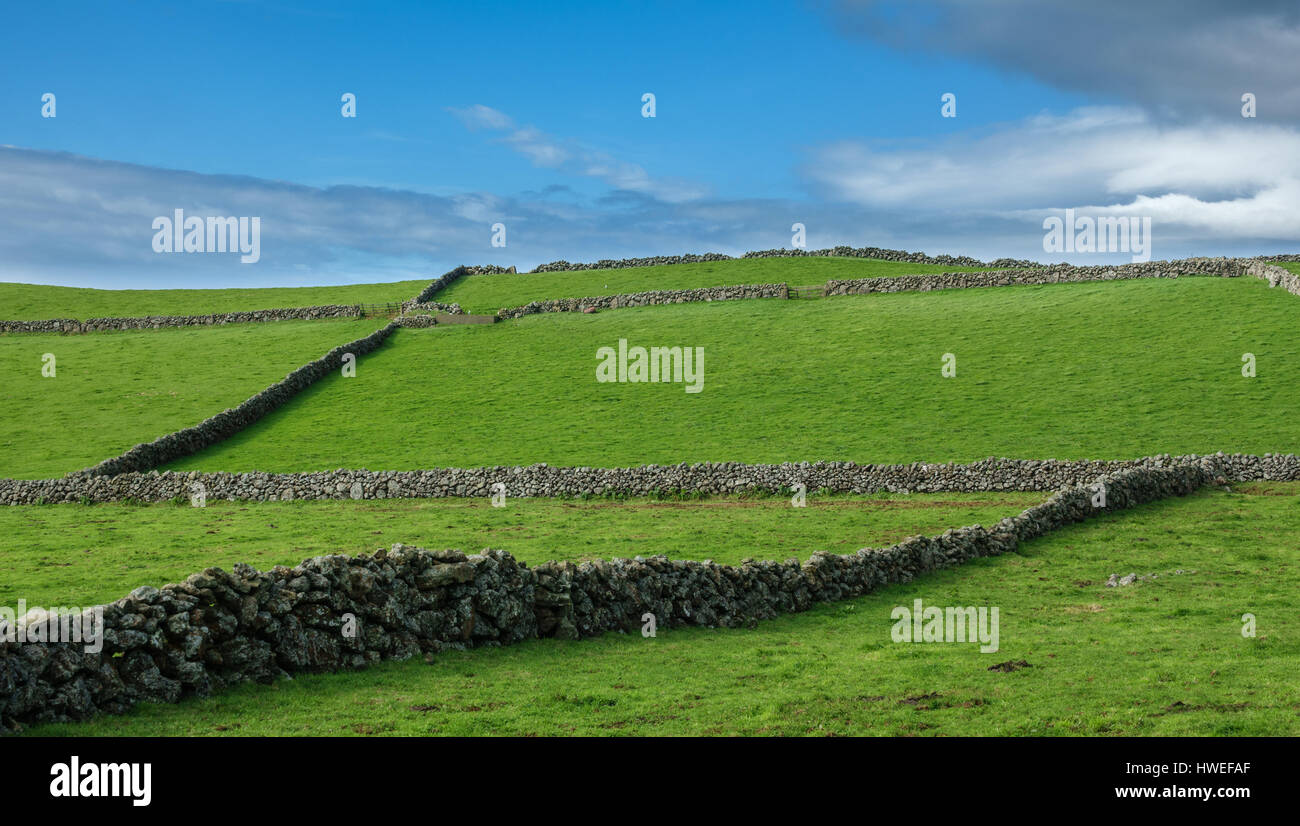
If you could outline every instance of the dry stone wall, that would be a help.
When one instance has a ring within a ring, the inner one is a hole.
[[[1172,261],[1159,261],[1109,266],[1085,266],[1061,265],[969,273],[950,273],[827,281],[825,295],[844,295],[1023,285],[1055,284],[1151,278],[1175,278],[1186,275],[1202,275],[1226,277],[1252,275],[1272,280],[1292,275],[1281,268],[1246,259],[1201,258]]]
[[[301,366],[276,383],[246,400],[235,408],[226,410],[194,426],[165,435],[149,443],[136,445],[121,455],[106,460],[73,476],[104,476],[147,470],[199,451],[221,441],[257,421],[330,372],[341,368],[345,353],[359,357],[376,349],[399,326],[395,321],[366,336],[333,349],[320,358]]]
[[[435,308],[439,311],[457,314],[463,312],[457,304],[442,304],[432,301],[433,297],[464,276],[515,273],[516,267],[504,267],[493,265],[463,265],[455,268],[436,279],[421,291],[416,297],[402,305],[402,312],[408,312],[412,309],[425,308]]]
[[[399,327],[420,329],[425,328],[429,328],[437,326],[437,322],[434,316],[425,314],[409,315],[400,316],[393,321]]]
[[[433,327],[437,320],[423,315],[404,315],[412,310],[462,315],[459,305],[433,302],[428,297],[470,272],[499,271],[501,267],[461,267],[449,272],[424,289],[415,300],[403,303],[403,316],[375,333],[336,349],[322,359],[303,366],[283,380],[232,410],[228,410],[199,424],[136,447],[81,473],[94,476],[144,471],[210,446],[257,420],[336,366],[324,366],[334,355],[349,352],[359,356],[374,349],[397,327]],[[1265,261],[1252,259],[1202,258],[1168,262],[1150,262],[1109,267],[1081,267],[1058,265],[981,273],[947,273],[827,282],[826,295],[832,295],[1104,280],[1170,277],[1188,274],[1259,277],[1300,297],[1300,276]],[[789,290],[785,284],[766,284],[684,290],[656,291],[636,294],[543,301],[499,311],[498,318],[515,318],[539,312],[566,312],[606,308],[752,298],[786,298]],[[19,322],[23,324],[54,324],[47,332],[57,331],[57,322]],[[293,310],[264,312],[293,312],[320,308],[300,308]]]
[[[553,467],[546,464],[404,471],[343,470],[281,474],[263,473],[133,472],[110,475],[73,474],[62,478],[41,480],[0,479],[0,505],[19,505],[121,501],[162,502],[191,497],[199,484],[207,499],[252,501],[488,497],[499,482],[509,497],[628,497],[658,495],[705,495],[786,492],[801,484],[809,491],[863,494],[882,492],[917,493],[975,491],[1051,491],[1122,471],[1176,467],[1201,461],[1217,461],[1230,481],[1300,481],[1300,458],[1293,454],[1217,454],[1213,456],[1156,456],[1123,461],[988,459],[968,464],[924,463],[881,465],[835,462],[767,464],[711,463],[642,466],[627,468]]]
[[[820,250],[778,249],[747,252],[741,258],[826,256],[870,258],[879,260],[959,266],[1004,268],[995,273],[975,274],[951,273],[828,282],[828,295],[1084,281],[1150,277],[1175,277],[1180,274],[1252,275],[1283,284],[1288,291],[1300,296],[1300,277],[1266,262],[1300,260],[1298,255],[1277,255],[1248,259],[1187,259],[1183,261],[1122,265],[1118,267],[1095,266],[1043,265],[1028,260],[1006,259],[984,262],[964,256],[936,256],[870,247],[857,248],[842,246]],[[277,321],[356,317],[362,315],[359,305],[323,305],[188,316],[108,317],[86,319],[0,320],[0,333],[59,333],[70,334]],[[453,314],[463,313],[459,305],[434,302],[430,299],[460,278],[469,275],[516,273],[516,268],[493,265],[459,266],[433,281],[419,295],[401,305],[403,314],[418,308]],[[709,253],[700,255],[664,256],[599,261],[586,264],[558,261],[536,267],[532,273],[642,267],[711,261],[732,260],[732,256]],[[613,298],[632,301],[655,292],[631,295],[546,301],[502,311],[509,318],[529,314],[528,307],[543,306],[530,312],[568,311],[560,306],[563,302],[585,302],[583,308]],[[645,306],[638,302],[614,306]],[[677,301],[653,301],[648,303],[681,303]],[[685,298],[681,300],[720,300]],[[739,297],[776,297],[769,295]],[[681,293],[698,291],[662,291]]]
[[[293,673],[361,668],[383,659],[401,659],[451,648],[509,644],[537,637],[578,638],[640,626],[642,614],[653,613],[660,628],[685,626],[734,627],[808,608],[818,602],[850,598],[968,560],[1013,551],[1019,544],[1102,512],[1123,509],[1224,481],[1222,465],[1210,458],[1168,467],[1137,467],[1096,479],[1108,490],[1104,507],[1094,507],[1092,487],[1070,488],[990,528],[970,526],[931,537],[914,537],[886,549],[864,549],[848,556],[817,552],[805,562],[746,562],[738,566],[655,557],[581,563],[546,563],[532,570],[499,550],[475,555],[402,547],[355,557],[331,555],[264,572],[239,563],[229,573],[213,567],[160,589],[144,586],[103,609],[102,648],[91,653],[82,642],[30,642],[0,638],[0,732],[39,722],[81,720],[101,713],[123,713],[138,701],[173,702],[248,681],[267,682]]]
[[[925,254],[871,247],[855,248],[847,246],[815,250],[791,249],[772,249],[745,253],[742,258],[797,257],[841,257],[864,258],[898,262],[968,267],[995,267],[1002,268],[1015,267],[1026,268],[1044,266],[1039,263],[1023,259],[1000,258],[990,262],[985,262],[966,256],[952,256],[948,255],[930,256]]]
[[[971,273],[961,272],[827,281],[824,295],[831,296],[1005,286],[1087,282],[1151,278],[1175,278],[1187,275],[1234,277],[1247,275],[1261,278],[1300,296],[1300,276],[1260,259],[1194,258],[1171,261],[1157,261],[1108,266],[1042,265],[1002,258],[991,265],[1015,264],[1016,268]],[[511,319],[537,313],[566,312],[732,299],[788,297],[785,283],[682,290],[654,291],[632,294],[534,301],[525,306],[499,309],[498,318]],[[680,261],[663,258],[602,261],[589,265],[573,265],[562,261],[533,272],[548,272],[563,269],[619,268],[685,262],[693,256],[682,256]],[[778,257],[782,255],[849,255],[877,258],[892,251],[869,248],[840,248],[810,251],[773,250],[747,253],[745,257]],[[919,256],[930,262],[968,266],[988,266],[982,262],[966,258]],[[894,260],[913,260],[921,254],[901,253]]]
[[[89,654],[83,642],[38,642],[0,641],[0,731],[35,722],[78,720],[100,713],[121,713],[139,701],[174,702],[188,695],[204,696],[244,681],[268,682],[292,673],[360,668],[383,659],[403,659],[418,653],[492,643],[507,644],[535,636],[532,572],[505,554],[490,552],[472,557],[453,551],[432,552],[398,547],[366,557],[323,556],[262,572],[238,563],[230,573],[213,567],[162,589],[146,586],[103,608],[103,650]],[[356,635],[342,633],[347,615],[355,619]]]
[[[189,316],[162,316],[93,318],[82,321],[74,319],[56,319],[33,321],[0,321],[0,333],[53,333],[76,334],[100,332],[156,329],[168,327],[207,326],[246,323],[297,320],[311,320],[358,317],[362,314],[358,305],[321,305],[305,307],[272,309]]]
[[[1029,267],[1038,266],[1035,262],[1018,259],[1001,259],[991,262],[983,262],[966,256],[932,255],[871,247],[854,248],[845,245],[821,250],[775,249],[746,252],[739,258],[794,257],[854,257],[903,262],[976,267]],[[562,260],[540,265],[530,272],[535,273],[630,268],[734,260],[733,256],[717,253],[694,254],[618,259],[604,259],[589,263],[573,263]]]
[[[472,268],[464,266],[458,266],[433,281],[426,287],[412,300],[403,304],[403,312],[407,311],[408,306],[423,304],[431,301],[435,295],[461,278],[472,273],[470,269],[484,269],[482,268]]]
[[[0,333],[83,333],[151,329],[170,327],[201,326],[288,320],[314,320],[330,318],[360,317],[363,311],[359,305],[321,305],[307,307],[285,308],[189,316],[161,316],[78,319],[54,319],[34,321],[0,321]],[[457,304],[440,304],[429,299],[463,276],[515,272],[515,268],[490,265],[457,267],[435,280],[413,299],[400,304],[402,313],[420,309],[456,314],[464,312]],[[417,322],[401,326],[425,326]]]
[[[537,273],[631,268],[732,260],[732,256],[716,253],[706,253],[704,254],[694,254],[617,259],[604,259],[589,263],[573,263],[561,260],[537,266],[529,272]]]
[[[658,627],[686,626],[737,627],[786,613],[806,610],[814,604],[860,596],[890,584],[905,583],[931,571],[961,564],[971,559],[1014,551],[1020,544],[1106,511],[1120,510],[1175,495],[1187,495],[1205,485],[1223,482],[1222,470],[1212,459],[1173,467],[1131,469],[1093,479],[1092,484],[1071,488],[992,527],[968,526],[931,537],[915,536],[886,549],[865,549],[844,556],[817,551],[805,562],[749,561],[739,567],[656,557],[581,563],[547,563],[536,568],[535,604],[539,635],[578,638],[610,631],[638,629],[644,612],[654,613]],[[1095,485],[1105,485],[1107,501],[1103,507],[1094,506]]]
[[[512,319],[538,313],[559,312],[581,312],[590,308],[599,309],[610,309],[659,305],[746,299],[771,298],[784,299],[788,297],[788,286],[783,284],[740,285],[697,289],[650,291],[631,294],[536,301],[524,306],[498,310],[497,317],[505,319]]]
[[[1244,274],[1266,280],[1270,287],[1281,287],[1291,294],[1300,296],[1300,276],[1281,267],[1262,261],[1251,261],[1246,267]]]
[[[465,314],[463,308],[457,303],[444,303],[433,301],[426,302],[409,302],[403,306],[403,312],[408,313],[444,313],[456,315]]]

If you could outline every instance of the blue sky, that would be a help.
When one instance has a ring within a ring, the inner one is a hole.
[[[534,264],[554,260],[789,246],[792,221],[807,224],[809,247],[851,244],[1054,260],[1041,247],[1043,215],[1065,208],[1154,216],[1156,257],[1300,250],[1297,62],[1300,28],[1288,3],[1152,3],[1143,10],[1005,1],[975,7],[959,2],[563,3],[49,3],[10,8],[0,42],[0,280],[124,287],[324,283],[430,276],[460,263]],[[224,255],[159,255],[151,249],[151,220],[178,207],[193,214],[262,216],[262,260],[250,266]],[[1259,95],[1259,117],[1241,118],[1240,90]],[[940,117],[940,94],[957,94],[957,118]],[[490,247],[490,224],[507,224],[507,248]],[[340,117],[342,93],[357,95],[357,118]],[[57,117],[41,118],[41,94],[57,95]],[[656,94],[656,118],[640,116],[644,92]]]

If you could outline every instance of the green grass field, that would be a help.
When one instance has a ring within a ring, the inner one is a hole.
[[[1124,458],[1155,453],[1296,451],[1300,301],[1253,279],[1189,278],[831,298],[817,301],[746,301],[537,316],[490,326],[401,331],[359,363],[356,378],[328,377],[251,429],[175,466],[212,470],[401,469],[534,463],[611,466],[710,460],[968,461],[986,456]],[[533,641],[330,675],[312,675],[78,725],[39,726],[34,735],[634,734],[1145,735],[1300,735],[1293,671],[1296,660],[1300,483],[1239,485],[1103,516],[992,558],[746,630],[662,630],[656,639],[611,634],[584,642]],[[58,505],[0,508],[0,604],[91,604],[242,560],[263,569],[324,553],[363,553],[398,542],[432,548],[503,548],[528,563],[664,553],[675,558],[805,558],[817,549],[843,553],[968,524],[991,524],[1044,498],[1044,493],[812,496],[804,510],[779,497],[726,497],[694,501],[516,499],[499,509],[480,499],[254,503]],[[73,336],[0,336],[0,475],[33,478],[73,471],[234,405],[311,359],[380,326],[381,320],[303,322]],[[784,280],[792,284],[889,274],[879,261],[780,259],[585,273],[470,277],[439,297],[481,312],[538,298]],[[927,605],[999,607],[1000,651],[982,655],[973,644],[892,644],[890,610],[920,597]],[[597,384],[596,351],[623,338],[633,345],[704,347],[704,392],[688,395],[681,384]],[[1109,573],[1162,575],[1118,590],[1103,586]],[[1001,674],[988,666],[1022,658],[1032,667]],[[1242,637],[1241,614],[1257,615],[1258,637]],[[58,377],[41,377],[41,356],[56,354]],[[1241,376],[1242,353],[1256,354],[1257,377]],[[957,377],[941,377],[942,354],[957,356]],[[657,269],[681,281],[651,284]],[[822,271],[854,264],[872,272]]]
[[[333,304],[379,303],[409,301],[433,280],[429,279],[384,283],[310,287],[137,290],[105,290],[0,282],[0,318],[7,320],[34,320],[58,318],[135,317],[154,315],[192,315]]]
[[[433,299],[445,303],[458,303],[469,312],[491,314],[502,308],[520,306],[536,300],[636,293],[652,290],[689,289],[718,286],[783,282],[792,286],[821,284],[830,279],[850,279],[926,273],[979,271],[974,268],[881,261],[872,259],[792,257],[788,258],[758,258],[632,268],[547,273],[486,275],[462,278]]]
[[[1240,486],[1235,493],[1204,492],[1094,519],[1023,546],[1018,553],[974,562],[870,595],[765,622],[750,630],[663,630],[653,639],[612,634],[581,642],[533,641],[510,647],[456,652],[344,674],[302,676],[268,686],[247,685],[212,698],[140,707],[128,716],[31,729],[34,735],[558,735],[667,734],[896,735],[1294,735],[1300,733],[1294,678],[1300,628],[1293,597],[1300,582],[1296,548],[1300,546],[1300,484]],[[972,644],[893,644],[890,610],[919,598],[927,605],[999,607],[999,652],[983,654]],[[1116,589],[1103,587],[1109,573],[1161,573],[1159,578]],[[1257,617],[1257,637],[1243,638],[1241,616],[1248,611]],[[993,664],[1023,659],[1031,666],[1008,673],[987,670]]]
[[[761,462],[836,460],[867,462],[968,461],[989,457],[1121,459],[1160,453],[1293,451],[1300,447],[1300,387],[1293,372],[1300,361],[1300,300],[1254,279],[1188,278],[842,297],[811,301],[741,301],[625,309],[595,314],[542,314],[491,326],[399,331],[361,366],[355,379],[327,378],[261,422],[205,452],[176,462],[177,469],[301,471],[344,467],[381,469],[528,464],[615,466],[713,460]],[[682,384],[597,383],[597,349],[622,339],[633,345],[702,347],[706,350],[704,390],[689,395]],[[1257,377],[1241,376],[1243,352],[1257,356]],[[943,354],[956,355],[957,377],[941,376]]]
[[[510,499],[499,509],[484,499],[317,501],[246,503],[209,501],[206,508],[165,504],[145,506],[121,504],[0,507],[0,535],[6,536],[6,577],[0,583],[0,605],[12,605],[20,596],[33,604],[96,604],[120,598],[142,583],[160,586],[211,566],[228,568],[241,561],[265,570],[277,564],[293,565],[316,555],[368,553],[396,542],[434,549],[457,548],[472,554],[486,548],[506,550],[530,564],[662,554],[675,558],[708,558],[735,565],[745,558],[804,559],[819,549],[848,554],[862,547],[891,545],[917,533],[936,534],[952,526],[994,523],[1046,498],[1042,493],[955,494],[809,497],[807,508],[793,508],[785,497],[719,498],[701,501]]]
[[[0,437],[0,477],[46,478],[85,468],[140,443],[195,424],[250,397],[308,361],[378,328],[384,319],[285,322],[79,335],[17,335],[0,337]],[[55,355],[55,377],[42,376],[43,356]]]
[[[1300,275],[1300,262],[1277,262],[1279,266],[1292,272]]]

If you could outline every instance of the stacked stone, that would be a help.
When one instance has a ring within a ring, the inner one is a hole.
[[[399,324],[394,321],[384,327],[366,336],[331,350],[323,356],[296,369],[282,380],[251,397],[233,409],[228,409],[194,426],[168,434],[146,444],[138,444],[119,456],[108,459],[80,473],[90,476],[110,476],[133,471],[144,471],[199,451],[227,438],[262,418],[329,373],[342,367],[344,355],[359,357],[377,349]]]
[[[58,479],[34,480],[0,479],[0,505],[125,501],[160,502],[190,497],[200,484],[207,499],[253,501],[488,497],[499,482],[508,497],[646,496],[664,494],[720,495],[750,492],[780,494],[802,485],[809,491],[862,494],[885,492],[909,493],[1055,490],[1121,471],[1177,467],[1207,459],[1218,461],[1231,481],[1300,481],[1300,458],[1293,454],[1219,454],[1210,457],[1162,455],[1124,461],[987,459],[971,463],[880,465],[841,462],[768,464],[712,463],[643,466],[627,468],[553,467],[546,464],[400,471],[341,470],[305,473],[126,472],[115,475],[72,474]]]
[[[189,316],[112,317],[93,318],[82,321],[74,319],[56,319],[36,321],[0,321],[0,333],[65,333],[76,334],[98,332],[139,330],[173,327],[203,326],[293,320],[312,320],[355,317],[361,316],[358,305],[321,305],[307,307],[285,308]]]
[[[984,262],[965,256],[930,256],[922,253],[869,247],[856,248],[848,246],[816,250],[790,249],[774,249],[746,252],[740,258],[797,257],[811,256],[820,257],[853,257],[913,263],[977,267],[1035,267],[1037,262],[1020,259],[1001,259],[991,262]],[[604,269],[615,269],[732,260],[733,256],[717,253],[706,253],[619,259],[604,259],[589,263],[573,263],[562,260],[540,265],[530,272],[534,273]]]
[[[502,551],[467,557],[457,551],[432,552],[400,546],[365,557],[324,556],[262,572],[240,563],[229,573],[214,567],[162,588],[142,587],[103,609],[103,647],[91,653],[79,642],[0,641],[0,731],[35,722],[78,720],[100,713],[122,713],[138,701],[171,702],[246,681],[265,682],[297,672],[355,669],[383,659],[400,659],[448,648],[508,644],[540,636],[572,639],[640,627],[645,613],[653,613],[657,627],[735,627],[810,607],[813,603],[850,598],[972,559],[1013,551],[1019,544],[1091,516],[1197,490],[1226,480],[1222,461],[1214,457],[1169,466],[1132,468],[1097,478],[1091,486],[1069,488],[989,529],[974,525],[930,537],[915,536],[886,549],[863,549],[847,556],[816,552],[805,562],[745,562],[738,566],[656,557],[581,563],[546,563],[532,571]],[[1095,504],[1096,485],[1105,487],[1105,505]],[[27,629],[39,619],[19,622]]]
[[[81,321],[74,319],[49,319],[33,321],[0,321],[0,333],[70,333],[74,334],[84,332]]]
[[[1043,266],[1035,262],[1027,260],[1002,258],[991,262],[983,262],[967,256],[952,256],[948,255],[930,256],[923,253],[869,247],[857,248],[846,246],[839,246],[832,248],[814,250],[792,249],[771,249],[744,253],[743,258],[800,257],[839,257],[866,258],[889,261],[911,263],[969,267],[1016,267],[1025,268]]]
[[[537,266],[529,272],[536,273],[632,268],[655,266],[732,260],[732,256],[717,253],[669,255],[621,259],[604,259],[589,263],[573,263],[561,260]]]
[[[946,273],[927,275],[903,275],[891,277],[827,281],[826,295],[843,295],[1022,285],[1054,284],[1151,278],[1175,278],[1186,275],[1233,277],[1250,273],[1250,261],[1242,259],[1209,259],[1201,258],[1175,261],[1158,261],[1108,266],[1078,266],[1058,264],[1039,267],[968,273]]]
[[[538,313],[557,312],[581,312],[591,308],[598,309],[609,309],[685,303],[764,298],[788,298],[788,287],[784,284],[759,284],[704,288],[700,289],[650,291],[632,294],[534,301],[525,306],[499,309],[497,316],[503,319],[512,319]]]
[[[436,327],[437,323],[434,317],[430,315],[405,315],[397,318],[394,322],[397,326],[407,328],[414,328],[418,329]]]
[[[23,724],[84,719],[98,713],[122,713],[138,701],[173,702],[190,695],[202,696],[245,681],[267,682],[293,673],[358,669],[383,659],[403,659],[422,653],[487,644],[509,644],[537,636],[533,608],[533,574],[507,554],[491,551],[468,557],[457,551],[431,552],[397,545],[391,551],[350,558],[338,555],[316,557],[292,568],[277,566],[266,573],[238,563],[230,573],[214,567],[162,588],[143,587],[103,608],[103,648],[94,654],[86,651],[86,642],[32,642],[0,641],[0,731]]]
[[[458,266],[433,281],[426,287],[412,300],[403,304],[403,313],[409,305],[422,304],[428,302],[441,291],[469,273],[470,268],[463,266]]]
[[[989,529],[973,525],[931,537],[915,536],[886,549],[863,549],[850,556],[816,552],[805,562],[747,561],[739,567],[661,557],[575,563],[547,563],[536,568],[539,634],[573,638],[640,627],[644,613],[653,613],[658,627],[684,626],[735,627],[810,607],[814,603],[857,597],[889,584],[904,583],[929,572],[979,558],[1015,550],[1019,544],[1102,512],[1124,509],[1174,495],[1186,495],[1207,484],[1224,481],[1223,469],[1215,459],[1208,459],[1174,467],[1130,469],[1095,479],[1092,485],[1067,489]],[[1098,485],[1105,485],[1106,505],[1094,505]]]
[[[1109,267],[1076,267],[1064,265],[982,273],[951,273],[827,282],[827,295],[1108,280],[1135,278],[1177,277],[1187,274],[1233,277],[1244,274],[1262,279],[1300,296],[1300,277],[1272,264],[1258,260],[1201,258],[1170,262],[1150,262]],[[336,367],[345,352],[359,356],[376,348],[397,326],[430,327],[427,317],[410,316],[398,320],[373,334],[333,350],[323,358],[303,366],[233,410],[227,410],[199,424],[136,447],[81,473],[94,476],[144,471],[205,448],[245,428]],[[497,317],[516,318],[533,313],[575,311],[596,308],[787,296],[788,290],[784,283],[668,291],[536,302],[519,308],[501,310]],[[0,502],[21,503],[32,500],[67,501],[67,486],[52,480],[37,481],[36,488],[9,480],[0,480]],[[459,310],[457,305],[407,301],[403,311],[413,308]],[[426,289],[456,280],[467,270],[460,266]],[[144,484],[151,500],[168,485]],[[73,498],[92,498],[103,493],[96,490]],[[601,482],[593,486],[596,493],[609,487]],[[566,489],[557,496],[584,492]],[[976,486],[968,489],[989,490],[998,487]],[[171,498],[184,492],[174,492],[162,498]],[[262,494],[273,498],[280,494]]]
[[[411,313],[425,312],[436,313],[443,313],[455,315],[465,314],[463,308],[457,303],[443,303],[430,301],[421,303],[409,302],[405,305],[402,312]]]
[[[1300,276],[1281,267],[1261,261],[1250,261],[1245,270],[1244,274],[1266,280],[1270,287],[1281,287],[1288,292],[1294,295],[1300,296]]]
[[[1300,296],[1300,277],[1266,262],[1300,260],[1298,255],[1261,256],[1255,259],[1187,259],[1179,261],[1106,266],[1076,267],[1064,264],[1044,265],[1026,260],[1005,258],[986,263],[966,256],[936,256],[870,247],[857,248],[842,246],[820,250],[776,249],[747,252],[741,258],[825,256],[869,258],[892,261],[972,267],[997,267],[1000,272],[980,274],[987,278],[962,279],[957,276],[972,274],[947,273],[930,276],[904,276],[887,279],[866,279],[828,282],[837,288],[833,295],[1032,283],[1049,283],[1151,277],[1176,277],[1181,274],[1252,275],[1283,285],[1288,291]],[[0,320],[0,333],[81,333],[292,320],[358,317],[361,313],[358,305],[323,305],[188,316],[109,317],[88,319]],[[557,261],[534,268],[533,273],[626,268],[730,260],[729,255],[710,253],[699,255],[663,256],[599,261],[585,264]],[[421,305],[454,314],[464,312],[456,305],[431,302],[432,297],[463,276],[514,273],[517,268],[492,265],[459,266],[435,280],[411,301],[402,303],[403,312]]]

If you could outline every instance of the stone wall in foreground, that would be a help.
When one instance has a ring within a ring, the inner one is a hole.
[[[79,474],[69,475],[68,480],[107,476],[148,470],[179,458],[193,454],[229,437],[257,421],[330,372],[341,368],[345,354],[359,357],[376,349],[399,325],[396,321],[366,336],[335,348],[321,357],[294,370],[283,379],[256,394],[232,409],[228,409],[194,426],[165,435],[149,443],[138,444],[119,456],[107,459]]]
[[[536,301],[524,306],[498,310],[497,317],[505,319],[512,319],[538,313],[559,312],[581,312],[589,308],[600,309],[610,309],[659,305],[746,299],[771,298],[784,299],[788,297],[788,287],[784,284],[758,284],[715,287],[696,289],[651,291],[629,294]]]
[[[489,497],[495,484],[502,483],[508,497],[638,496],[684,494],[782,493],[802,483],[808,491],[863,494],[883,492],[1050,491],[1084,483],[1105,474],[1138,469],[1160,469],[1208,460],[1218,462],[1231,481],[1300,481],[1300,458],[1293,454],[1217,454],[1213,456],[1157,456],[1125,461],[1089,461],[989,459],[967,464],[916,463],[901,465],[879,465],[832,462],[756,465],[737,463],[705,463],[606,469],[544,465],[395,471],[342,470],[285,474],[260,473],[134,472],[110,476],[75,474],[56,479],[36,480],[0,479],[0,505],[17,505],[123,501],[158,502],[189,498],[199,489],[212,500],[280,501],[285,500]]]
[[[321,305],[305,307],[272,309],[189,316],[158,316],[93,318],[84,320],[70,319],[56,319],[33,321],[0,321],[0,333],[53,333],[76,334],[99,332],[156,329],[168,327],[209,326],[232,324],[294,320],[311,320],[358,317],[362,314],[358,305]]]
[[[138,701],[173,702],[248,681],[267,682],[294,673],[357,669],[382,659],[400,659],[448,648],[509,644],[537,637],[581,638],[613,630],[640,628],[643,613],[654,613],[659,628],[687,626],[734,627],[808,608],[816,603],[853,597],[972,559],[1009,552],[1024,542],[1105,511],[1121,510],[1223,481],[1221,464],[1210,459],[1175,466],[1134,468],[1097,479],[1108,491],[1104,507],[1094,507],[1092,487],[1070,488],[990,528],[971,526],[930,537],[916,536],[894,546],[842,555],[817,552],[805,562],[747,562],[738,566],[656,557],[581,563],[546,563],[532,570],[501,551],[468,556],[456,551],[433,552],[400,546],[360,557],[324,556],[264,572],[239,563],[229,573],[213,567],[162,589],[144,586],[103,609],[103,649],[92,653],[79,643],[0,641],[0,732],[37,722],[80,720],[100,713],[123,713]]]

